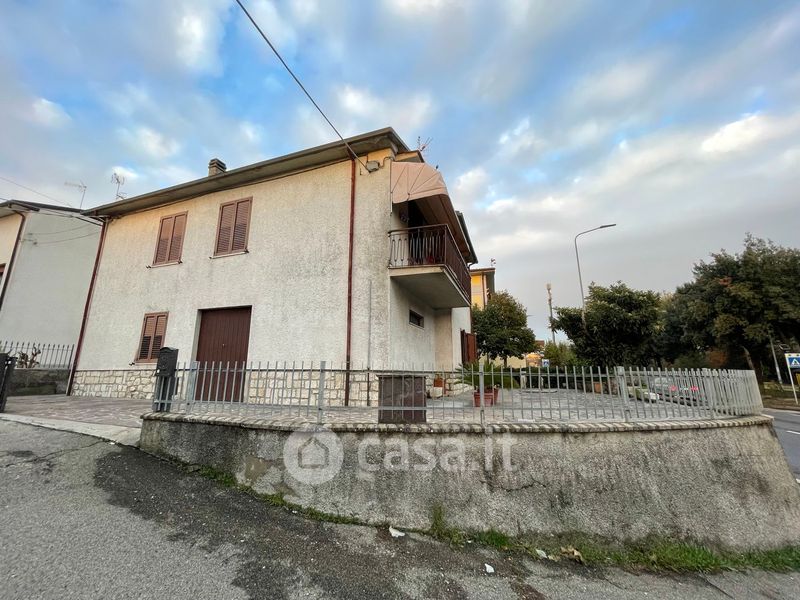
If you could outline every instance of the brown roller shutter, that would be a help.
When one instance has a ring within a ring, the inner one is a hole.
[[[251,209],[251,198],[231,202],[221,205],[215,249],[215,255],[221,255],[236,252],[246,251],[247,247]]]

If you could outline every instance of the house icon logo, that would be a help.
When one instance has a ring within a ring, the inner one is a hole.
[[[326,467],[329,463],[330,452],[327,446],[320,442],[317,436],[312,435],[303,443],[298,451],[299,453],[298,461],[299,465],[302,469],[321,469]]]
[[[283,450],[283,461],[288,475],[299,482],[310,485],[316,485],[324,483],[334,478],[341,468],[343,461],[343,450],[341,442],[336,434],[329,430],[322,428],[294,431],[286,440]]]

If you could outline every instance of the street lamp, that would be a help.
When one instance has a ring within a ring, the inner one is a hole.
[[[595,231],[616,226],[616,222],[612,224],[605,224],[579,233],[575,236],[574,241],[580,288],[581,292],[582,310],[582,320],[585,326],[585,298],[581,272],[577,241],[578,237],[585,234]]]

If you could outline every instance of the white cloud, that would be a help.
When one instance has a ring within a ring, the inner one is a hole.
[[[535,149],[543,144],[531,129],[530,120],[526,117],[521,120],[514,128],[503,132],[499,137],[498,142],[503,152],[511,156],[515,156],[521,153]]]
[[[493,214],[499,214],[507,212],[516,206],[517,202],[516,198],[512,197],[495,200],[486,207],[486,212]]]
[[[169,138],[149,127],[141,126],[133,130],[124,128],[120,130],[120,134],[124,141],[135,150],[142,152],[151,159],[160,160],[168,158],[176,154],[180,149],[180,143],[173,139]]]
[[[458,0],[386,0],[385,4],[389,10],[399,15],[410,18],[424,16],[428,16],[459,5]]]
[[[70,121],[70,117],[60,105],[44,98],[38,98],[31,104],[32,112],[32,118],[40,124],[49,127],[59,127]]]
[[[648,56],[634,61],[617,63],[607,68],[591,73],[578,82],[575,91],[571,97],[572,106],[611,104],[623,101],[649,90],[664,62],[661,56]]]
[[[778,115],[758,114],[746,115],[736,121],[724,125],[702,141],[701,148],[705,153],[716,155],[739,152],[764,143],[768,141],[789,137],[800,131],[800,111],[792,114]]]
[[[765,133],[764,117],[754,114],[725,125],[718,129],[714,134],[703,141],[701,147],[704,152],[711,153],[726,153],[742,149],[756,142]]]
[[[297,43],[297,32],[290,19],[281,14],[276,3],[270,0],[259,0],[248,3],[248,10],[262,29],[282,54],[289,54],[293,53]],[[266,46],[263,41],[253,29],[250,23],[244,17],[241,24],[252,33],[248,35],[256,42],[261,50],[266,53],[272,52]]]
[[[262,127],[248,121],[244,121],[240,123],[239,129],[245,140],[252,144],[260,143]]]
[[[412,94],[395,94],[389,99],[375,95],[368,89],[347,84],[337,89],[337,99],[340,109],[350,118],[346,129],[349,135],[388,125],[395,127],[402,133],[414,133],[429,123],[434,116],[435,106],[429,94],[420,92]]]
[[[226,3],[219,0],[211,0],[204,2],[193,1],[181,3],[175,7],[178,11],[175,17],[174,31],[176,40],[176,55],[185,66],[191,70],[200,72],[207,71],[216,72],[220,66],[218,51],[224,32],[224,20],[227,9]]]
[[[489,181],[489,176],[483,167],[476,167],[464,173],[457,177],[453,189],[455,193],[454,200],[460,205],[468,206],[480,201],[488,195],[489,189],[488,185]]]

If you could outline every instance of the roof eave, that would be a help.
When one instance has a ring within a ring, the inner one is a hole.
[[[119,216],[127,213],[140,211],[223,190],[235,188],[351,159],[351,154],[347,144],[358,155],[389,148],[396,152],[408,152],[408,148],[392,127],[388,127],[346,139],[347,145],[339,141],[304,150],[235,169],[210,177],[205,177],[192,181],[86,210],[82,213],[89,216]]]

